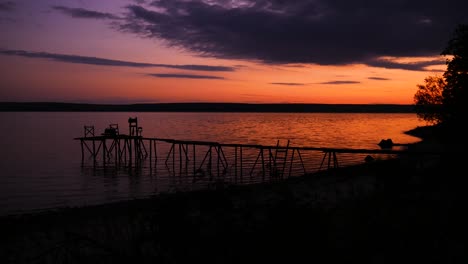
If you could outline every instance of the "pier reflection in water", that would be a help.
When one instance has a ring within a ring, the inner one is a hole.
[[[96,164],[85,146],[82,158],[80,141],[72,139],[84,136],[83,125],[94,126],[95,134],[88,137],[112,134],[111,124],[115,125],[117,135],[129,135],[128,117],[138,117],[137,129],[142,126],[141,137],[179,140],[273,146],[280,140],[280,146],[285,147],[289,138],[288,162],[292,154],[291,148],[307,146],[318,147],[381,150],[377,143],[385,137],[399,143],[414,143],[420,139],[402,133],[422,124],[414,114],[332,113],[184,113],[72,112],[18,112],[0,114],[7,127],[1,131],[0,143],[3,155],[0,161],[0,215],[46,210],[53,208],[92,205],[146,197],[157,193],[177,190],[212,187],[217,185],[216,149],[212,149],[211,177],[207,174],[208,156],[202,168],[206,174],[193,180],[193,164],[199,167],[208,150],[207,146],[195,146],[196,155],[194,160],[193,145],[188,146],[188,168],[182,150],[182,173],[179,173],[179,145],[175,146],[174,163],[171,155],[166,168],[165,162],[171,148],[172,142],[156,141],[157,162],[154,147],[149,158],[150,146],[148,141],[143,140],[148,156],[135,163],[134,148],[132,154],[132,167],[124,162],[115,163],[115,148],[104,166],[102,159],[102,150],[96,157]],[[242,147],[242,184],[271,180],[268,168],[268,150],[264,147],[265,175],[263,179],[261,157],[252,168],[260,152],[259,148],[246,148]],[[325,151],[299,149],[307,173],[313,173],[320,168]],[[335,153],[340,167],[355,163],[362,163],[367,155],[372,155],[375,159],[384,158],[389,154]],[[224,176],[220,170],[220,178],[228,184],[235,182],[235,148],[222,145],[222,149],[228,164],[228,175]],[[302,175],[303,169],[295,151],[291,176]],[[240,157],[237,161],[237,183],[240,184]],[[321,170],[329,168],[327,155]],[[289,177],[289,163],[282,177]],[[107,150],[112,144],[109,139],[106,143]],[[92,142],[86,141],[91,151]],[[179,182],[185,182],[187,186],[182,186]],[[240,155],[239,147],[236,155]],[[96,140],[96,150],[99,144]]]
[[[142,175],[147,175],[155,180],[154,191],[184,191],[205,188],[217,188],[228,185],[237,184],[247,184],[277,181],[289,178],[317,172],[321,170],[363,163],[368,154],[372,153],[374,158],[383,159],[393,158],[399,152],[391,150],[337,149],[293,146],[290,141],[284,142],[277,141],[275,145],[234,144],[202,141],[193,141],[144,137],[142,134],[143,128],[138,126],[137,118],[129,118],[129,134],[119,134],[118,124],[111,124],[100,136],[95,136],[93,126],[84,126],[85,136],[75,139],[80,141],[82,154],[82,164],[86,171],[109,176],[124,173],[136,178]]]

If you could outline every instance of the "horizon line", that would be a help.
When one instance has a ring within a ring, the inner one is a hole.
[[[286,102],[280,103],[276,102],[266,103],[239,102],[147,102],[125,103],[106,103],[76,102],[52,101],[0,101],[0,104],[66,104],[94,105],[116,105],[120,106],[141,105],[147,105],[170,104],[230,104],[253,105],[392,105],[399,106],[397,105],[406,106],[413,106],[416,104],[390,103],[300,103]]]

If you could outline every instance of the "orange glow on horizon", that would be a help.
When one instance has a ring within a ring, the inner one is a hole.
[[[265,65],[248,62],[231,62],[226,66],[243,65],[232,72],[187,71],[163,68],[137,68],[74,64],[41,59],[2,56],[1,70],[4,74],[2,86],[14,87],[14,89],[3,90],[0,95],[7,101],[51,101],[107,103],[190,102],[228,102],[251,103],[305,103],[356,104],[412,104],[417,84],[421,83],[430,72],[378,68],[361,65],[333,66],[305,65]],[[148,75],[153,73],[164,74],[201,75],[218,77],[222,79],[159,78]],[[204,65],[221,65],[219,60],[203,59]]]

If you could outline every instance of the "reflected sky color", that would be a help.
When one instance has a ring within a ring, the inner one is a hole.
[[[87,154],[84,168],[81,163],[80,142],[72,139],[83,136],[83,125],[94,125],[96,134],[101,134],[110,123],[118,124],[120,133],[129,134],[128,117],[137,117],[145,137],[170,138],[181,140],[193,140],[226,143],[274,145],[280,140],[282,146],[291,139],[290,146],[301,147],[324,147],[380,149],[377,144],[382,139],[390,138],[396,143],[414,143],[421,139],[402,133],[423,124],[414,114],[368,114],[340,113],[336,114],[320,113],[293,114],[289,113],[140,113],[118,112],[110,113],[68,112],[38,113],[25,112],[13,114],[0,112],[0,117],[9,127],[0,131],[0,143],[3,153],[9,153],[0,159],[0,215],[37,209],[105,203],[119,200],[145,197],[157,191],[167,192],[171,186],[181,186],[178,182],[171,182],[180,177],[170,177],[164,163],[171,145],[158,142],[159,160],[160,170],[151,172],[147,158],[142,166],[142,171],[138,174],[124,166],[117,170],[111,166],[104,170],[93,170],[92,160]],[[323,155],[321,151],[314,153],[302,151],[302,156],[309,172],[315,172],[319,165]],[[247,164],[254,161],[258,152],[249,152],[248,147],[244,152],[244,168],[250,170]],[[347,161],[342,155],[338,156],[342,167],[351,159],[360,164],[365,157],[353,154]],[[199,166],[206,152],[200,151],[202,147],[197,146],[199,157],[195,158]],[[232,149],[226,147],[223,151],[232,159]]]
[[[51,101],[97,103],[207,102],[282,103],[382,103],[411,104],[419,83],[428,75],[441,74],[445,69],[445,58],[439,56],[457,23],[466,22],[466,4],[451,0],[443,8],[438,1],[413,1],[409,3],[386,1],[364,5],[359,3],[350,4],[342,1],[246,1],[169,0],[149,1],[119,0],[92,1],[88,0],[40,1],[26,0],[8,1],[0,0],[0,101]]]

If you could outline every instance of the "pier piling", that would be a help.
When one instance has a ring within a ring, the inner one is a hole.
[[[137,118],[129,118],[129,134],[121,134],[117,124],[112,124],[100,135],[95,134],[94,126],[84,125],[84,136],[74,139],[80,141],[82,166],[84,166],[87,154],[92,158],[94,167],[103,166],[110,166],[130,168],[143,168],[147,165],[153,171],[160,173],[165,169],[166,175],[174,177],[178,176],[179,181],[183,181],[187,177],[193,183],[201,181],[215,181],[222,184],[229,183],[240,184],[280,180],[326,169],[338,169],[338,153],[345,155],[363,155],[362,163],[366,154],[383,155],[390,158],[405,152],[403,151],[380,149],[371,150],[361,149],[346,149],[303,147],[291,146],[289,141],[281,146],[279,139],[276,145],[231,144],[203,141],[195,141],[168,139],[153,137],[144,137],[142,133],[143,129],[139,127]]]

